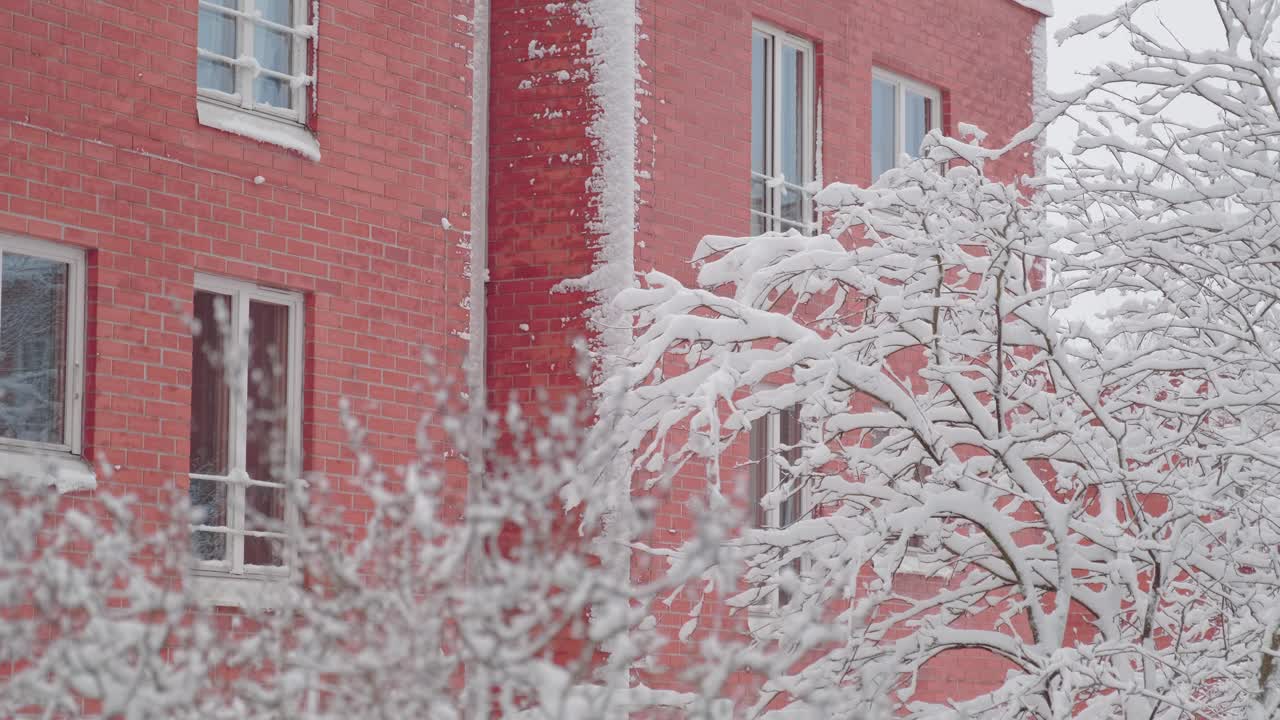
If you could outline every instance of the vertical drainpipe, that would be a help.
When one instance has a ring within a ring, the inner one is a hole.
[[[470,410],[480,416],[486,408],[486,288],[488,280],[487,247],[487,223],[488,187],[490,55],[490,15],[489,0],[475,0],[473,20],[472,78],[471,179],[470,256],[470,314],[468,359],[466,368]],[[474,457],[469,466],[473,480],[478,469]]]
[[[461,521],[466,523],[485,469],[484,438],[487,405],[486,362],[487,333],[486,312],[486,289],[489,277],[487,252],[490,58],[491,23],[490,0],[474,0],[472,19],[472,45],[471,60],[472,82],[471,145],[472,165],[471,169],[469,331],[467,360],[465,364],[466,388],[468,394],[466,431],[474,444],[469,448],[466,502]],[[491,717],[490,679],[481,667],[467,664],[463,669],[465,687],[462,696],[465,717],[481,720]],[[464,584],[470,582],[472,560],[470,553],[463,564]]]

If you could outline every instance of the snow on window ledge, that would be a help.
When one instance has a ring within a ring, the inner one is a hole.
[[[96,475],[91,465],[82,458],[68,453],[29,451],[10,449],[0,449],[0,478],[9,479],[22,479],[30,481],[46,483],[55,487],[60,494],[96,489]]]
[[[319,142],[307,128],[284,121],[278,121],[201,98],[197,98],[198,121],[203,125],[295,151],[311,160],[319,161],[321,157]]]
[[[189,578],[191,594],[198,602],[214,607],[230,607],[253,610],[277,609],[293,603],[296,591],[285,576],[238,575],[193,573]]]

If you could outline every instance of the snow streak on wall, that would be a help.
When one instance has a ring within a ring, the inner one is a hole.
[[[610,351],[631,340],[628,325],[610,304],[614,294],[633,283],[636,218],[637,68],[638,59],[636,46],[638,19],[634,0],[587,0],[576,6],[580,21],[590,30],[586,52],[591,74],[590,92],[594,108],[588,132],[596,153],[596,164],[588,184],[594,216],[587,226],[596,238],[596,256],[591,273],[584,278],[566,281],[560,288],[585,290],[591,293],[594,304],[587,312],[603,359],[599,371],[606,372],[615,353]]]

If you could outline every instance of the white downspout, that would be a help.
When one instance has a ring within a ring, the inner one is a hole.
[[[469,342],[466,370],[470,410],[482,416],[486,408],[486,381],[485,374],[487,343],[486,308],[486,288],[489,277],[487,259],[488,155],[489,151],[490,25],[489,0],[475,0],[473,21],[472,78],[472,119],[471,136],[472,166],[471,170]],[[474,458],[469,469],[473,478],[477,469]]]
[[[471,61],[472,79],[470,250],[469,326],[468,350],[464,368],[467,394],[467,433],[475,443],[467,459],[468,471],[466,501],[462,522],[468,522],[476,491],[483,479],[485,456],[480,450],[484,445],[487,405],[486,362],[487,352],[486,289],[489,278],[487,258],[487,228],[489,152],[489,109],[491,26],[490,0],[474,0]],[[482,720],[490,717],[492,709],[491,681],[479,663],[467,663],[463,670],[466,684],[462,697],[466,717]],[[469,582],[471,561],[469,557],[463,566],[464,582]]]

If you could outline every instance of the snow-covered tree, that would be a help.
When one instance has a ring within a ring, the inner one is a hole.
[[[348,417],[356,478],[311,477],[289,488],[301,521],[288,549],[295,573],[240,610],[212,609],[191,583],[188,499],[158,517],[107,491],[63,498],[24,478],[0,487],[0,715],[160,717],[602,718],[634,711],[690,718],[758,717],[1107,718],[1275,717],[1280,711],[1280,498],[1279,493],[1280,301],[1280,80],[1275,71],[1277,0],[1199,0],[1223,25],[1216,50],[1187,49],[1160,27],[1157,10],[1193,0],[1132,0],[1112,14],[1079,20],[1068,33],[1125,33],[1138,60],[1099,69],[1083,92],[1053,100],[1018,143],[1068,115],[1081,123],[1080,153],[1063,160],[1061,177],[1007,182],[986,171],[1009,148],[985,149],[978,129],[962,126],[969,140],[930,136],[920,158],[866,188],[837,183],[815,194],[824,233],[702,240],[696,288],[655,271],[617,301],[637,321],[630,353],[610,360],[593,408],[527,419],[514,407],[501,419],[442,409],[424,417],[416,462],[389,470],[365,450],[365,429]],[[698,530],[675,549],[654,541],[645,494],[705,480]],[[990,667],[982,692],[961,697],[930,689],[940,663]],[[329,521],[326,497],[356,484],[369,499],[368,521],[356,533]],[[1091,324],[1062,321],[1059,310],[1099,291],[1119,300],[1105,319]],[[671,638],[653,616],[677,595],[690,600],[692,618]],[[689,662],[662,687],[646,686],[674,645]],[[449,481],[448,458],[463,455],[474,469],[464,498]],[[1208,122],[1179,119],[1208,107]]]
[[[1277,491],[1277,343],[1280,86],[1273,34],[1280,4],[1266,0],[1203,0],[1222,22],[1221,44],[1215,50],[1189,50],[1160,28],[1158,0],[1133,0],[1110,15],[1080,19],[1068,33],[1126,32],[1138,59],[1098,70],[1084,92],[1054,100],[1020,142],[1069,113],[1083,123],[1078,156],[1066,159],[1064,178],[1007,184],[988,178],[983,166],[1004,152],[935,136],[926,141],[922,159],[885,175],[870,189],[834,184],[815,196],[825,232],[702,240],[696,288],[656,271],[619,300],[638,320],[637,342],[606,394],[633,431],[625,446],[655,488],[676,477],[704,476],[713,498],[745,485],[747,436],[773,413],[798,418],[799,431],[769,446],[780,484],[760,499],[765,509],[800,503],[794,522],[744,530],[731,544],[750,567],[742,593],[714,586],[731,604],[777,606],[756,642],[776,658],[764,669],[744,651],[741,668],[768,672],[758,707],[806,706],[833,717],[875,708],[920,717],[1273,717],[1280,708]],[[1003,669],[979,695],[933,703],[924,687],[936,662],[978,663],[984,654]],[[1121,299],[1104,324],[1060,322],[1055,310],[1101,290]],[[1198,104],[1214,109],[1208,124],[1177,120]]]
[[[200,718],[450,718],[521,717],[529,720],[598,717],[629,709],[683,709],[696,702],[696,696],[629,686],[626,669],[653,649],[646,607],[681,582],[679,573],[641,585],[600,562],[601,499],[589,492],[566,514],[561,494],[566,487],[596,473],[580,430],[589,418],[573,407],[528,418],[514,404],[503,417],[479,417],[451,406],[453,394],[442,388],[439,409],[422,417],[418,459],[404,467],[386,468],[368,448],[368,430],[348,415],[349,443],[359,463],[354,477],[310,476],[289,489],[299,516],[287,548],[290,576],[247,592],[234,607],[210,602],[193,583],[189,532],[194,512],[184,497],[170,498],[171,516],[139,515],[132,498],[103,488],[93,495],[60,496],[42,482],[19,478],[0,489],[0,716]],[[334,521],[335,498],[359,486],[369,502],[367,520],[358,528]],[[460,453],[481,466],[480,480],[465,490],[448,479],[448,461]],[[254,517],[255,527],[278,528],[269,518]]]

